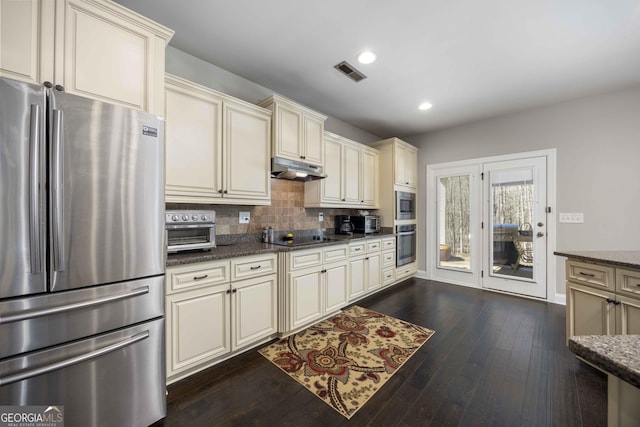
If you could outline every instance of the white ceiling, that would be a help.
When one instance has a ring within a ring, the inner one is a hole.
[[[640,83],[640,0],[396,0],[326,0],[316,1],[294,0],[115,0],[120,3],[176,31],[170,45],[275,91],[321,112],[336,117],[381,137],[413,135],[456,124],[628,86]],[[332,67],[343,60],[348,62],[369,77],[356,84]],[[370,65],[357,64],[356,55],[365,48],[377,52],[378,60]],[[427,112],[417,110],[418,103],[429,100],[435,106]]]

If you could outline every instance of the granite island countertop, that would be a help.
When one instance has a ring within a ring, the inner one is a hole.
[[[569,348],[573,353],[603,370],[619,378],[636,387],[640,388],[640,335],[592,335],[588,336],[574,336],[569,338]]]
[[[554,254],[558,256],[562,256],[583,261],[604,263],[616,266],[640,269],[640,251],[555,251]]]
[[[259,242],[249,242],[227,243],[220,244],[215,248],[208,251],[192,251],[167,255],[166,266],[168,267],[222,259],[267,253],[286,252],[347,243],[364,239],[371,239],[388,237],[396,235],[391,231],[381,231],[383,232],[372,234],[354,234],[353,236],[339,235],[330,235],[331,240],[308,244],[300,246],[284,246]]]

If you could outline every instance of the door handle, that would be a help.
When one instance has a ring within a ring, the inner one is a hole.
[[[63,152],[63,112],[59,110],[53,109],[53,125],[52,129],[53,137],[53,159],[52,163],[53,175],[53,205],[52,216],[53,228],[52,232],[53,242],[53,267],[54,271],[64,271],[64,260],[63,223],[63,200],[64,186],[62,177],[64,165]]]
[[[41,236],[40,217],[40,156],[41,128],[40,124],[41,120],[41,113],[39,105],[31,104],[30,130],[30,134],[29,138],[30,142],[30,155],[29,212],[30,242],[30,251],[31,273],[36,274],[42,272]]]

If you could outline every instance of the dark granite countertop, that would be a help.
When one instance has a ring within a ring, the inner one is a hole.
[[[168,254],[166,262],[167,267],[229,258],[267,253],[273,253],[307,249],[332,245],[348,243],[356,240],[389,237],[395,234],[390,231],[381,231],[383,232],[372,234],[354,234],[353,236],[339,235],[330,235],[331,240],[294,247],[290,247],[258,242],[249,242],[227,243],[220,244],[215,248],[208,251],[200,251],[186,252],[175,254]]]
[[[555,251],[554,254],[556,255],[589,262],[596,262],[610,264],[616,266],[626,267],[640,269],[640,251]]]
[[[573,353],[603,370],[623,380],[636,387],[640,388],[640,335],[596,335],[592,336],[575,336],[569,338],[569,348]]]

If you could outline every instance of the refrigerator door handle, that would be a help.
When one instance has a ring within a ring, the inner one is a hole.
[[[27,379],[61,369],[97,358],[109,353],[131,345],[148,338],[149,336],[149,330],[136,334],[126,339],[90,352],[79,355],[43,366],[36,368],[23,371],[5,376],[0,378],[0,386],[22,381]]]
[[[63,203],[63,166],[63,113],[61,110],[53,109],[53,122],[52,129],[53,139],[52,143],[53,147],[52,160],[52,196],[53,200],[52,219],[53,259],[53,271],[63,271],[65,267],[64,262],[64,243],[62,239],[63,231]]]
[[[99,298],[95,298],[70,304],[56,306],[54,307],[46,307],[37,309],[18,311],[18,312],[2,314],[0,317],[0,325],[15,322],[29,320],[38,317],[62,313],[75,310],[82,309],[112,302],[149,293],[149,286],[143,287]]]
[[[29,158],[29,204],[30,256],[30,265],[32,274],[37,274],[42,272],[41,232],[40,217],[40,172],[41,140],[42,136],[41,131],[41,114],[40,105],[32,104],[30,112]]]

